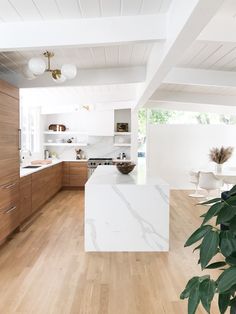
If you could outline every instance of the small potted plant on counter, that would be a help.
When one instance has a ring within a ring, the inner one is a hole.
[[[216,163],[216,171],[217,173],[221,173],[222,171],[222,167],[223,163],[224,163],[229,160],[230,157],[232,156],[234,148],[232,147],[226,147],[226,148],[222,146],[221,148],[212,148],[210,151],[210,155],[209,153],[210,160]]]
[[[220,198],[213,199],[200,204],[211,205],[207,212],[201,216],[203,220],[201,225],[189,238],[185,243],[185,247],[190,246],[200,241],[194,250],[199,250],[199,263],[202,269],[218,269],[222,272],[217,279],[213,280],[210,275],[196,276],[190,279],[180,297],[182,299],[188,299],[188,314],[195,314],[200,302],[208,314],[210,313],[211,303],[215,295],[218,294],[218,301],[219,313],[223,314],[229,309],[231,314],[236,314],[236,185],[229,191],[223,192]],[[221,224],[229,226],[226,230],[219,227]],[[215,223],[208,223],[214,218]],[[216,256],[216,260],[212,261]]]

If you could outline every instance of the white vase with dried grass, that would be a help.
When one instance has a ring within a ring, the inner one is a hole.
[[[232,147],[226,147],[226,148],[222,146],[221,148],[212,148],[210,151],[210,155],[209,153],[210,160],[216,163],[216,173],[220,173],[222,172],[223,164],[227,161],[228,161],[231,156],[232,156],[234,148]]]

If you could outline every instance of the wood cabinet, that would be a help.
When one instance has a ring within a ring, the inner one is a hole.
[[[63,186],[66,187],[84,187],[85,184],[88,178],[88,173],[87,162],[64,162],[63,165]]]
[[[31,175],[30,175],[20,178],[20,223],[27,219],[31,215],[32,211],[32,184]]]
[[[19,90],[6,82],[0,81],[0,152],[1,150],[0,159],[0,241],[7,237],[19,224]]]
[[[60,162],[60,164],[49,167],[32,174],[32,212],[38,211],[37,210],[62,188],[62,165]]]

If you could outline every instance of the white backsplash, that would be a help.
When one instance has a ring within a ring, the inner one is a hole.
[[[75,159],[76,157],[75,149],[79,148],[83,150],[85,152],[86,158],[90,158],[107,157],[116,158],[118,157],[120,153],[125,153],[127,157],[127,159],[130,159],[130,148],[128,147],[118,147],[114,146],[114,138],[112,137],[107,136],[101,137],[103,136],[95,137],[89,136],[88,139],[88,146],[84,147],[51,147],[47,147],[47,149],[51,152],[56,152],[59,159]]]

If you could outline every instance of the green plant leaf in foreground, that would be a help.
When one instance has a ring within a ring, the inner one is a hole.
[[[184,246],[186,247],[191,245],[198,241],[206,235],[212,228],[212,226],[208,225],[204,225],[206,226],[202,226],[193,233],[186,242]]]
[[[191,278],[188,282],[183,292],[182,293],[181,292],[180,299],[184,299],[189,297],[191,291],[199,282],[199,277],[195,276],[196,277]]]
[[[216,255],[218,251],[219,239],[219,233],[211,230],[204,236],[200,249],[200,261],[202,269],[204,269],[208,264],[214,255]]]
[[[212,302],[215,292],[216,288],[216,284],[215,284],[214,280],[204,280],[200,285],[199,289],[200,295],[200,299],[203,306],[208,313],[210,313],[211,302]]]
[[[219,294],[218,299],[218,304],[220,311],[221,314],[224,314],[225,313],[230,302],[230,293],[226,293],[228,294]]]
[[[200,298],[199,289],[200,283],[198,280],[198,284],[196,284],[194,288],[190,291],[190,293],[188,301],[188,314],[195,314],[197,308],[200,302]]]
[[[214,269],[218,268],[223,267],[228,264],[225,263],[227,262],[222,261],[220,262],[216,262],[211,264],[204,268],[209,269]]]
[[[220,245],[221,253],[226,257],[230,256],[235,250],[236,252],[236,239],[231,231],[222,231],[220,235]]]
[[[217,217],[216,225],[220,224],[225,223],[232,219],[236,214],[236,207],[234,206],[232,206],[226,205],[222,207]]]
[[[213,204],[207,212],[205,216],[202,224],[205,224],[207,222],[213,217],[217,214],[218,214],[221,209],[224,205],[223,203],[216,203],[214,204]]]
[[[220,293],[224,293],[229,290],[232,286],[236,284],[236,267],[234,266],[231,267],[223,272],[219,277],[218,280],[218,292]]]
[[[208,205],[218,202],[222,200],[221,198],[213,198],[215,199],[210,199],[210,200],[199,203],[198,205]]]

